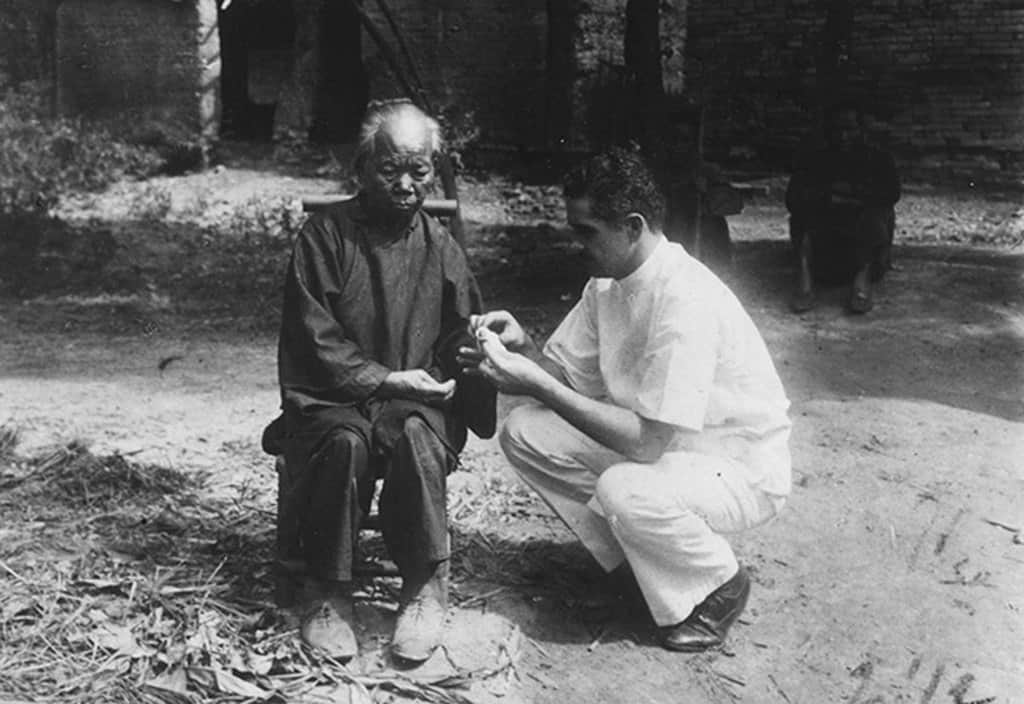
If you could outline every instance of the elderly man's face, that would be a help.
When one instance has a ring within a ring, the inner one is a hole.
[[[387,123],[377,136],[373,158],[368,161],[364,169],[362,188],[373,207],[383,212],[396,215],[411,214],[420,208],[433,181],[434,173],[430,135],[427,128],[420,120],[399,118]]]

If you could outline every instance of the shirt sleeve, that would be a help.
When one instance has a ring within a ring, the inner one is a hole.
[[[455,378],[457,383],[452,406],[455,413],[468,428],[481,438],[491,438],[496,431],[497,415],[497,389],[484,378],[463,373],[459,363],[457,351],[460,346],[473,346],[476,342],[468,330],[469,315],[481,312],[483,308],[480,292],[470,270],[461,246],[447,235],[444,264],[445,276],[442,306],[442,335],[437,346],[436,353],[443,378]]]
[[[703,430],[716,371],[720,333],[710,303],[697,301],[687,303],[675,300],[663,307],[662,314],[653,323],[652,334],[642,360],[637,361],[644,369],[632,409],[640,416],[694,431]]]
[[[344,265],[336,238],[332,238],[321,221],[309,221],[297,238],[286,277],[280,352],[280,370],[282,387],[298,389],[308,395],[342,402],[363,400],[376,391],[390,370],[365,355],[359,346],[347,336],[344,329],[331,312],[328,299],[342,288]]]
[[[582,394],[591,398],[604,398],[608,393],[599,367],[599,340],[595,318],[594,293],[594,279],[587,284],[579,302],[573,307],[548,340],[543,351],[544,356],[556,363],[561,370],[571,388]]]

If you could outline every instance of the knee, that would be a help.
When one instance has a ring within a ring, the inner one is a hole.
[[[329,430],[310,457],[309,464],[310,469],[320,473],[327,472],[330,476],[336,473],[347,474],[354,480],[362,472],[368,461],[368,450],[364,439],[361,434],[349,428],[340,427]]]
[[[657,490],[656,485],[646,466],[633,463],[622,463],[610,467],[601,474],[596,485],[595,494],[607,518],[612,525],[620,525],[626,528],[641,526],[658,517],[665,514],[669,498]]]
[[[404,419],[402,429],[402,440],[417,454],[428,452],[445,453],[446,447],[433,428],[421,415],[411,414]]]
[[[333,455],[337,457],[348,457],[353,456],[357,457],[366,453],[366,443],[361,434],[349,428],[343,427],[333,428],[327,435],[323,447]]]
[[[595,490],[595,495],[610,522],[632,523],[636,517],[639,510],[641,497],[639,491],[637,472],[638,468],[631,464],[618,464],[610,467],[603,472],[598,479]]]
[[[861,212],[857,221],[857,228],[863,238],[874,240],[885,238],[890,230],[894,225],[894,219],[892,215],[892,209],[878,207],[866,206]]]
[[[517,407],[508,415],[499,435],[499,443],[505,455],[512,461],[530,454],[534,445],[533,438],[535,434],[535,428],[542,422],[541,418],[548,412],[543,407],[531,404]]]
[[[449,457],[449,448],[437,434],[431,425],[421,416],[414,414],[404,418],[400,442],[405,448],[401,456],[412,460],[400,462],[405,471],[413,471],[422,475],[435,474],[443,477],[450,467],[449,462],[454,462],[454,456]]]

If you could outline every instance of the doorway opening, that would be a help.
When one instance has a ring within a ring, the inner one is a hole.
[[[270,141],[283,114],[300,112],[302,124],[308,126],[308,139],[318,142],[337,143],[355,140],[368,101],[369,83],[362,59],[360,19],[348,2],[295,2],[291,0],[236,0],[217,12],[221,47],[221,134],[224,138],[251,141]],[[281,110],[282,101],[295,100],[302,95],[303,105]],[[310,84],[293,91],[295,80],[306,80]],[[312,70],[295,71],[297,66],[311,66]],[[313,17],[303,17],[300,12],[313,11]]]

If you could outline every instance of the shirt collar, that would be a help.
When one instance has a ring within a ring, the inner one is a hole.
[[[669,243],[664,234],[660,234],[656,245],[646,260],[636,269],[624,278],[613,281],[613,285],[626,292],[632,292],[646,287],[657,279],[661,266],[661,262],[667,255],[666,249]]]

